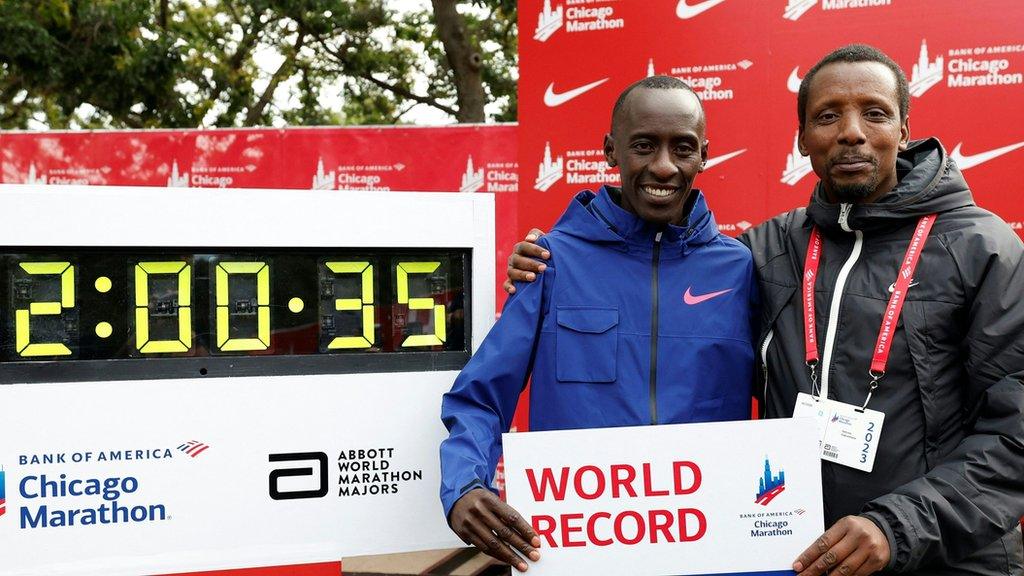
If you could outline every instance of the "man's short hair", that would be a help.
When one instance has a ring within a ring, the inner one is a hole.
[[[688,83],[673,76],[659,75],[646,77],[633,83],[624,89],[618,97],[613,107],[612,114],[612,129],[614,132],[615,119],[621,111],[627,98],[630,93],[639,88],[656,89],[679,89],[687,91],[694,95],[700,105],[703,113],[703,105],[699,97]]]
[[[807,102],[811,83],[818,71],[829,64],[838,63],[876,62],[884,65],[893,73],[897,86],[896,93],[899,106],[900,120],[904,121],[908,118],[910,102],[908,82],[904,72],[897,63],[878,49],[868,45],[860,44],[851,44],[837,49],[825,56],[810,69],[801,82],[797,99],[799,126],[804,128]]]

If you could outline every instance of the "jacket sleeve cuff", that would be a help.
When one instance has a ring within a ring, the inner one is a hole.
[[[885,569],[887,571],[895,570],[898,556],[896,538],[894,533],[888,522],[884,519],[882,515],[876,512],[865,512],[859,515],[870,520],[884,533],[888,542],[890,554],[889,562]]]
[[[450,527],[450,516],[451,510],[456,502],[469,491],[478,488],[488,488],[481,479],[474,479],[466,484],[457,492],[453,492],[444,496],[442,504],[443,504],[445,517]]]

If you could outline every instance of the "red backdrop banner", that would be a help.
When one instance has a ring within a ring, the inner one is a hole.
[[[1024,204],[1011,198],[1024,184],[1024,174],[1016,168],[1024,159],[1024,53],[1024,3],[1014,0],[769,0],[521,0],[520,7],[519,161],[523,183],[519,196],[520,235],[533,226],[550,227],[575,191],[618,181],[618,173],[606,167],[600,150],[615,98],[627,85],[650,74],[667,74],[688,81],[704,101],[708,117],[709,166],[695,184],[705,191],[722,231],[734,235],[772,215],[806,203],[815,179],[806,160],[793,151],[797,127],[795,89],[806,70],[830,50],[853,41],[874,44],[894,58],[911,79],[911,138],[937,136],[958,161],[980,205],[996,212],[1021,233]]]

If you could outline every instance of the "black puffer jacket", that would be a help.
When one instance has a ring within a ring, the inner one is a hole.
[[[892,552],[891,571],[921,574],[1023,574],[1021,534],[1017,523],[1024,509],[1024,245],[1002,220],[976,205],[960,172],[936,139],[914,142],[898,159],[899,185],[875,204],[848,206],[829,204],[818,186],[808,207],[778,216],[740,237],[751,247],[760,276],[763,297],[761,353],[767,381],[758,386],[767,418],[791,416],[798,392],[810,392],[810,376],[805,364],[800,280],[812,224],[822,231],[824,252],[815,289],[821,379],[828,379],[828,397],[852,404],[863,404],[869,385],[868,368],[891,285],[920,215],[939,213],[914,276],[892,346],[888,370],[868,406],[886,414],[873,471],[869,473],[826,462],[822,465],[826,527],[849,513],[866,515],[886,531]],[[847,227],[858,232],[845,231],[839,218],[847,210]],[[849,259],[851,267],[846,275],[840,272]]]

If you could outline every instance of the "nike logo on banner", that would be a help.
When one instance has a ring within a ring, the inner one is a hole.
[[[790,92],[794,93],[798,93],[802,80],[798,75],[798,71],[799,67],[795,67],[789,76],[787,82],[787,87]]]
[[[549,84],[544,95],[544,103],[549,107],[557,107],[595,88],[608,81],[609,78],[605,78],[562,93],[556,93],[554,90],[554,83]]]
[[[967,170],[1018,149],[1024,146],[1024,141],[1013,144],[982,153],[971,155],[966,155],[962,154],[961,149],[962,143],[958,143],[951,152],[950,156],[961,170]]]
[[[744,153],[747,149],[742,149],[730,153],[707,160],[704,167],[705,170],[709,169],[728,160],[740,155]]]
[[[695,17],[708,10],[724,2],[726,0],[706,0],[693,4],[689,3],[688,0],[680,0],[677,6],[676,15],[681,19],[689,19]]]
[[[683,296],[684,302],[688,305],[696,305],[730,292],[734,289],[727,289],[706,294],[700,295],[693,295],[689,286]]]

